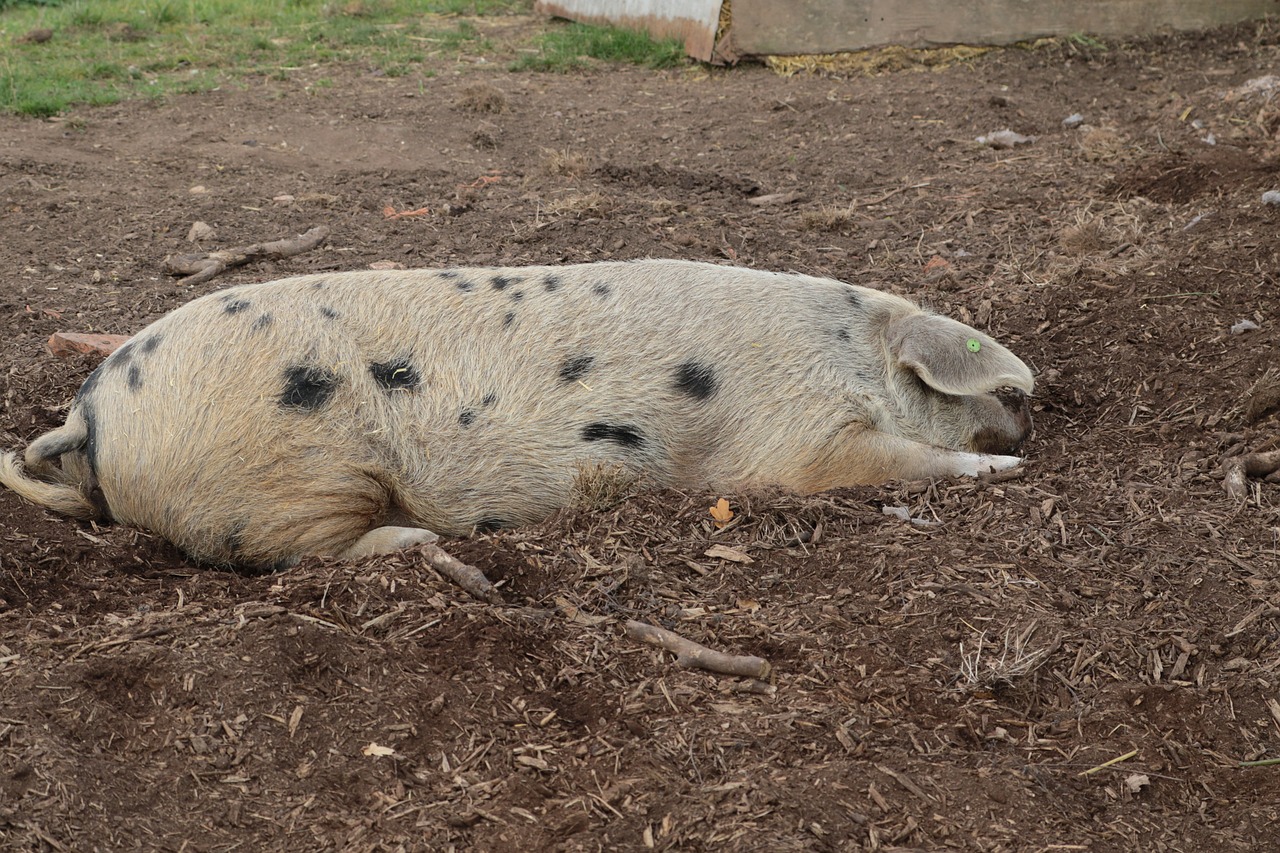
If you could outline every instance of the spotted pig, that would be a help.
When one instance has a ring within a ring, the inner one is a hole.
[[[550,267],[361,272],[311,275],[225,290],[199,298],[148,326],[95,370],[79,390],[64,426],[38,438],[25,452],[25,470],[12,453],[0,458],[0,482],[27,499],[73,517],[116,521],[154,530],[203,562],[257,566],[284,566],[305,554],[353,556],[382,552],[433,538],[536,521],[565,505],[583,466],[618,465],[657,485],[730,489],[770,485],[803,492],[892,480],[971,475],[1018,464],[1014,454],[1031,428],[1026,400],[1034,381],[1026,365],[987,335],[886,293],[825,279],[688,262],[657,260]]]

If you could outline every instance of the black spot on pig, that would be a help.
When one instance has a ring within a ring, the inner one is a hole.
[[[254,320],[250,328],[253,332],[262,331],[273,323],[273,316],[269,313],[264,313]]]
[[[458,278],[460,274],[457,270],[441,270],[438,274],[442,279],[450,280]]]
[[[512,284],[519,282],[521,280],[519,277],[501,276],[492,276],[491,282],[494,290],[503,291]]]
[[[515,290],[508,293],[509,297],[514,301],[520,301],[524,296],[524,291]]]
[[[585,374],[589,372],[595,361],[594,356],[584,355],[570,357],[563,364],[559,372],[559,377],[561,381],[568,383],[580,380]]]
[[[127,384],[129,389],[135,392],[141,389],[142,385],[142,377],[140,368],[136,365],[130,365],[127,376]]]
[[[98,520],[104,522],[109,523],[113,521],[112,511],[106,499],[105,494],[94,478],[89,485],[88,494],[88,499],[93,506]]]
[[[834,334],[837,339],[842,342],[848,342],[850,339],[850,334],[848,330],[844,328],[840,328],[835,330]]]
[[[553,292],[560,288],[562,284],[562,281],[560,277],[553,275],[548,275],[543,280],[543,286],[547,292]]]
[[[486,408],[493,406],[496,402],[497,396],[495,392],[489,392],[482,398],[481,405]]]
[[[587,442],[602,441],[612,441],[623,447],[631,449],[643,447],[645,443],[645,438],[639,429],[633,426],[625,425],[615,425],[601,422],[597,422],[586,425],[581,432],[582,439]]]
[[[402,358],[389,362],[371,364],[369,370],[374,379],[386,391],[402,390],[412,390],[418,387],[420,383],[420,375],[407,358]]]
[[[89,374],[77,392],[73,401],[75,403],[86,401],[93,396],[94,392],[100,380],[106,365],[104,363]]]
[[[245,299],[224,299],[224,312],[230,315],[235,315],[249,308],[251,303]]]
[[[503,323],[504,328],[509,327],[513,324],[516,315],[514,311],[510,311],[505,314],[504,318]]]
[[[164,336],[162,334],[154,333],[142,340],[139,345],[140,349],[143,354],[150,354],[159,346],[162,341]]]
[[[693,361],[689,361],[680,365],[676,372],[674,384],[676,390],[699,400],[707,400],[716,392],[718,385],[714,370],[709,366]]]
[[[279,399],[279,404],[282,408],[295,409],[307,412],[318,410],[328,401],[340,383],[340,379],[333,371],[314,365],[296,365],[286,369],[284,375],[284,386]]]
[[[86,424],[86,437],[84,445],[84,452],[89,470],[96,482],[97,476],[98,427],[96,419],[96,412],[94,404],[88,400],[81,404],[81,412]]]
[[[471,282],[464,279],[460,279],[455,282],[457,289],[463,292],[472,292],[474,289],[474,284]]]
[[[473,425],[476,419],[476,414],[473,409],[467,408],[468,409],[463,409],[459,415],[459,424],[464,428],[468,428]]]
[[[606,297],[610,295],[611,289],[609,285],[604,283],[597,283],[593,288],[594,293],[602,297]]]
[[[329,306],[320,306],[320,313],[327,319],[335,319],[340,315],[336,310]]]
[[[846,291],[846,300],[850,306],[856,310],[862,310],[863,306],[863,301],[861,296],[854,290],[851,289]]]
[[[322,290],[327,288],[327,282],[324,279],[313,282],[310,287],[314,290]]]
[[[106,363],[114,367],[122,369],[129,365],[132,360],[135,345],[133,341],[128,341],[112,353]]]

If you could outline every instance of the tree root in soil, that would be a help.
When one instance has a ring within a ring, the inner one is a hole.
[[[1251,453],[1231,458],[1224,463],[1224,487],[1228,495],[1238,501],[1244,501],[1248,495],[1247,479],[1251,477],[1262,478],[1269,482],[1280,482],[1280,450],[1260,453]]]
[[[315,227],[300,235],[275,241],[205,253],[192,253],[170,256],[163,263],[164,270],[171,275],[185,275],[179,284],[192,285],[208,281],[230,268],[263,260],[274,260],[293,256],[314,249],[326,240],[330,232],[328,226]]]

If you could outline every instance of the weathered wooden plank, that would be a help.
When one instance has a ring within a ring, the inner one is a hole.
[[[587,23],[606,24],[643,30],[655,37],[673,37],[684,40],[686,52],[697,59],[709,61],[712,57],[722,0],[540,0],[534,4],[536,11]]]
[[[1198,29],[1280,14],[1280,0],[972,0],[968,2],[940,0],[732,0],[732,44],[740,55],[832,53],[893,44],[911,47],[929,47],[952,44],[1004,44],[1041,37],[1070,35],[1125,36],[1168,30]],[[599,0],[595,5],[605,7],[617,4]]]

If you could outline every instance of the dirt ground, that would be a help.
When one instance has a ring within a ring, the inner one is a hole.
[[[1280,59],[1280,28],[1253,26],[1118,45],[1060,43],[999,51],[939,70],[900,70],[873,77],[779,76],[760,66],[517,75],[469,58],[432,76],[378,77],[361,68],[313,69],[175,100],[77,111],[53,122],[0,118],[1,444],[15,449],[57,423],[94,360],[53,358],[44,343],[53,331],[130,333],[196,295],[235,283],[388,261],[415,266],[677,257],[819,274],[899,292],[990,330],[1037,371],[1036,429],[1020,479],[903,484],[817,495],[632,494],[611,508],[567,513],[538,527],[443,543],[500,582],[508,607],[477,603],[408,553],[354,565],[315,560],[273,577],[202,569],[144,531],[76,525],[0,493],[0,843],[13,850],[703,850],[1262,851],[1280,846],[1280,766],[1239,766],[1280,756],[1280,485],[1254,480],[1242,505],[1223,493],[1222,459],[1279,447],[1280,209],[1260,203],[1277,175],[1280,106],[1259,79]],[[160,270],[198,220],[214,228],[207,250],[331,227],[325,247],[282,261],[243,267],[192,289]],[[673,656],[623,635],[629,617],[665,626],[717,649],[766,657],[775,667],[772,688],[677,666]],[[974,138],[1005,127],[1036,138],[1031,144],[995,151]],[[723,496],[738,515],[721,530],[707,509]],[[748,554],[751,564],[706,555],[718,543]],[[919,525],[884,513],[904,506]]]

